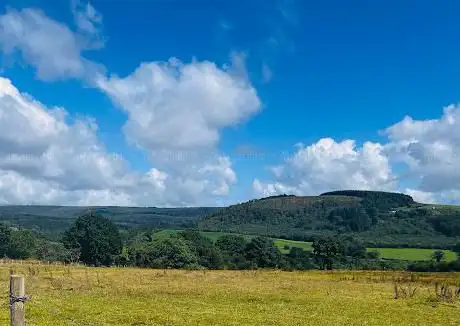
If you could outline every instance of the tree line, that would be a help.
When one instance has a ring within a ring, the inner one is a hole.
[[[34,258],[51,261],[61,261],[69,263],[83,263],[90,266],[133,266],[145,268],[210,269],[241,269],[274,268],[289,270],[321,269],[326,270],[337,268],[374,269],[405,269],[423,271],[447,271],[460,270],[460,261],[448,263],[443,262],[443,252],[434,252],[433,262],[410,263],[399,261],[392,261],[380,259],[377,252],[367,252],[363,244],[349,236],[321,237],[314,239],[311,252],[295,247],[284,247],[286,253],[282,253],[271,238],[259,236],[249,239],[244,236],[228,234],[222,236],[214,242],[196,230],[186,230],[165,235],[156,233],[150,229],[123,234],[111,220],[96,213],[90,212],[79,217],[64,233],[60,242],[53,242],[38,238],[30,231],[16,229],[0,224],[0,256],[16,259]],[[460,256],[460,243],[453,248]]]

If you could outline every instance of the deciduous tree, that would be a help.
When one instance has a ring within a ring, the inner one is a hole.
[[[257,266],[261,268],[272,267],[277,267],[281,262],[281,254],[280,252],[271,239],[263,237],[254,237],[247,245],[245,251],[245,255],[247,260],[254,262]]]
[[[116,255],[121,254],[122,244],[119,232],[115,224],[107,218],[95,213],[91,212],[78,218],[70,229],[65,232],[63,238],[63,243],[67,249],[78,249],[80,253],[80,260],[86,264],[95,266],[106,265],[111,265]]]
[[[334,238],[319,238],[314,241],[312,245],[313,249],[313,253],[320,266],[321,269],[328,269],[328,270],[332,269],[333,264],[334,260],[340,256],[343,252],[343,244],[338,240]]]
[[[433,253],[432,257],[437,263],[442,262],[440,261],[444,258],[444,254],[445,255],[443,251],[438,250]]]

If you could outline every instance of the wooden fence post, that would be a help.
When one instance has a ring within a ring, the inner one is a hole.
[[[9,294],[10,306],[10,326],[25,326],[25,303],[28,299],[25,295],[25,286],[24,277],[20,275],[15,275],[11,274],[10,277],[10,290]]]

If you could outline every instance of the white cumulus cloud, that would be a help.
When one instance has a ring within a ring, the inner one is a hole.
[[[443,114],[439,119],[423,120],[418,120],[408,117],[386,129],[385,134],[389,137],[389,142],[386,146],[386,151],[392,161],[407,164],[408,174],[415,183],[417,191],[421,192],[433,201],[452,202],[460,202],[460,147],[460,108],[452,104],[444,109]]]
[[[0,16],[0,50],[6,56],[21,56],[22,60],[36,69],[37,77],[43,80],[51,80],[67,78],[82,78],[89,79],[98,71],[103,67],[95,63],[84,58],[83,52],[88,49],[88,40],[83,36],[75,33],[65,25],[54,20],[48,17],[40,10],[27,8],[20,10],[10,9]]]
[[[93,197],[104,199],[103,203],[113,203],[111,195],[118,199],[125,197],[120,203],[127,204],[129,196],[119,196],[119,189],[132,186],[135,176],[129,172],[123,159],[107,152],[96,136],[97,126],[90,120],[77,120],[73,125],[65,122],[66,112],[62,109],[49,109],[26,94],[21,94],[17,88],[13,86],[10,80],[0,77],[0,147],[0,201],[11,203],[29,203],[90,202]]]
[[[221,129],[244,121],[259,111],[261,103],[254,88],[246,79],[232,74],[231,70],[217,67],[214,63],[208,61],[183,63],[176,59],[172,59],[167,62],[157,62],[143,63],[130,75],[123,78],[113,75],[108,78],[102,77],[97,81],[98,86],[112,99],[115,104],[128,113],[128,120],[123,128],[127,137],[141,147],[151,151],[166,149],[188,150],[193,149],[213,148],[219,141]]]
[[[367,142],[361,147],[357,148],[355,142],[351,140],[345,140],[339,143],[330,138],[324,138],[309,146],[299,145],[297,151],[282,164],[271,169],[276,182],[262,182],[257,179],[252,183],[256,194],[264,196],[285,193],[304,195],[314,195],[333,190],[352,189],[387,190],[394,189],[394,177],[388,160],[383,151],[383,146],[377,143]]]

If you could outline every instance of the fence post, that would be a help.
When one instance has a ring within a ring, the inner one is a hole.
[[[9,293],[10,305],[10,326],[25,326],[25,303],[28,299],[25,295],[25,286],[24,277],[20,275],[13,275],[13,273],[10,277],[10,289]]]

